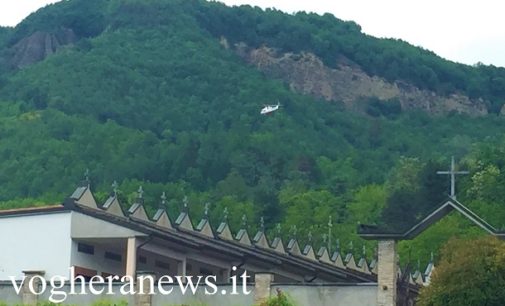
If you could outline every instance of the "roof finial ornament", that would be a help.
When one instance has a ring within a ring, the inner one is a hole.
[[[430,257],[430,263],[433,263],[434,261],[434,254],[432,250]]]
[[[354,249],[353,243],[352,239],[349,244],[350,253],[353,253]]]
[[[117,197],[118,191],[118,184],[116,180],[114,180],[111,186],[113,190],[113,194],[116,198]]]
[[[263,215],[260,219],[260,231],[263,232],[265,231],[265,225],[264,218]]]
[[[340,250],[340,239],[337,239],[336,242],[336,251],[339,252]]]
[[[323,246],[325,246],[327,244],[328,236],[326,233],[322,235],[323,242]]]
[[[293,239],[296,239],[297,235],[297,226],[295,225],[293,225],[290,230],[290,232],[292,236]]]
[[[84,175],[86,184],[87,184],[87,187],[91,186],[90,185],[90,171],[88,167],[85,171]]]
[[[163,209],[166,205],[166,198],[167,200],[166,194],[167,193],[163,192],[160,198],[161,200],[161,205]]]
[[[143,193],[144,193],[142,185],[141,187],[140,185],[137,192],[138,198],[139,199],[143,199]]]
[[[189,209],[188,208],[188,197],[185,195],[183,199],[183,212],[188,213]]]
[[[462,175],[469,174],[469,171],[456,171],[454,156],[452,156],[451,159],[451,168],[447,171],[437,171],[436,173],[440,175],[450,175],[451,183],[450,197],[455,200],[456,200],[455,187],[456,175]]]
[[[225,207],[223,213],[223,222],[228,223],[229,212],[227,207]]]
[[[366,246],[367,245],[363,244],[362,249],[362,256],[365,257],[366,257]]]
[[[279,237],[281,236],[281,223],[277,223],[276,228],[278,238]]]
[[[329,218],[328,227],[328,238],[327,247],[329,251],[331,248],[332,232],[333,223],[332,221],[332,217],[330,214]]]
[[[247,227],[247,218],[246,214],[243,214],[242,219],[242,229],[246,229]]]
[[[312,242],[313,237],[312,232],[312,230],[309,230],[308,237],[307,235],[308,239],[308,244],[311,244]]]
[[[204,214],[204,218],[207,219],[208,219],[209,215],[210,204],[211,203],[207,202],[205,204]]]

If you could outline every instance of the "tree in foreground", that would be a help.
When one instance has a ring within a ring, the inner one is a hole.
[[[442,248],[441,259],[434,272],[430,285],[422,289],[419,298],[419,306],[456,306],[465,305],[470,306],[474,305],[479,306],[500,306],[505,305],[505,242],[490,236],[472,240],[452,239]]]

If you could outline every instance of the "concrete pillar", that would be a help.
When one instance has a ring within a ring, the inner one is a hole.
[[[152,297],[155,291],[156,287],[155,283],[156,279],[156,276],[154,272],[137,271],[137,275],[135,292],[137,292],[135,296],[135,306],[152,306]]]
[[[129,237],[127,241],[127,245],[126,264],[126,271],[125,275],[130,277],[135,278],[136,267],[137,257],[137,241],[136,237]]]
[[[40,287],[42,284],[41,278],[45,275],[45,271],[22,271],[26,277],[21,290],[22,298],[22,305],[38,305],[38,295],[34,294],[40,292]],[[30,289],[30,283],[33,283],[32,287],[35,292]]]
[[[271,283],[273,282],[274,276],[272,273],[256,273],[255,276],[254,302],[255,305],[261,305],[267,301],[270,297],[271,287]]]
[[[177,270],[177,275],[183,277],[181,278],[185,279],[186,275],[187,258],[185,257],[180,261],[178,261]]]
[[[231,278],[231,268],[220,269],[222,277],[221,282],[224,283],[230,283],[231,281],[230,276]]]
[[[397,269],[397,258],[396,241],[392,240],[380,240],[378,243],[378,282],[377,305],[380,306],[396,306],[397,294],[397,280],[398,276]]]

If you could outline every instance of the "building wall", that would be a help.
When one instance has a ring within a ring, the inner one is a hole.
[[[79,305],[83,306],[87,305],[91,305],[98,302],[103,302],[99,305],[111,305],[118,304],[121,302],[125,302],[129,305],[135,305],[135,296],[131,295],[123,295],[120,293],[121,283],[117,283],[112,285],[112,290],[113,294],[111,296],[107,291],[109,290],[108,285],[99,285],[95,286],[95,289],[101,291],[103,290],[102,294],[95,295],[91,294],[81,295],[80,294],[72,295],[69,294],[63,304],[68,305]],[[48,301],[52,294],[50,290],[46,290],[39,298],[39,301]],[[70,286],[66,285],[61,291],[66,292],[70,292]],[[61,295],[55,294],[52,298],[61,298]],[[109,301],[110,304],[105,302]],[[89,288],[85,290],[89,290]]]
[[[95,290],[103,290],[103,293],[98,295],[90,294],[89,291],[89,287],[85,287],[85,289],[88,294],[83,295],[79,294],[72,295],[68,293],[72,290],[68,282],[63,288],[55,289],[53,293],[49,287],[37,298],[41,302],[48,302],[52,296],[53,299],[59,299],[66,298],[63,304],[68,305],[91,305],[96,302],[101,301],[121,302],[122,301],[126,302],[130,305],[134,305],[135,296],[131,295],[122,295],[120,292],[120,287],[124,285],[120,283],[116,283],[112,285],[112,295],[106,293],[109,289],[108,285],[94,285]],[[21,305],[23,302],[21,295],[17,295],[15,290],[11,283],[12,282],[0,282],[0,304],[5,303],[8,305]],[[77,287],[76,292],[80,292],[80,288],[78,284]],[[62,294],[61,292],[65,292],[67,294]]]
[[[22,216],[11,216],[4,218],[0,218],[0,280],[9,280],[10,275],[18,279],[22,279],[23,275],[23,270],[43,270],[49,278],[56,275],[67,276],[69,272],[71,239],[70,237],[71,215],[69,212],[58,212],[60,213],[26,215]]]
[[[231,268],[231,263],[221,260],[201,255],[199,251],[193,252],[188,252],[181,248],[165,246],[153,243],[149,243],[144,245],[140,251],[140,255],[146,256],[147,261],[144,265],[139,261],[137,264],[139,270],[155,272],[158,276],[163,275],[168,275],[173,276],[178,275],[182,275],[181,262],[185,260],[186,262],[186,276],[203,276],[209,274],[217,276],[217,281],[223,283],[229,282],[229,271]],[[163,269],[156,265],[156,260],[170,264],[169,265],[169,269]]]
[[[72,246],[71,265],[93,270],[97,271],[98,276],[104,273],[122,276],[125,274],[126,260],[126,251],[123,244],[113,242],[106,244],[100,239],[90,240],[91,239],[83,240],[79,239],[72,242]],[[178,266],[180,262],[172,258],[163,256],[140,249],[137,255],[137,271],[150,271],[155,273],[158,277],[165,275],[175,276],[179,274]],[[87,254],[78,251],[78,243],[84,243],[94,247],[94,254]],[[121,255],[121,261],[117,261],[105,258],[105,252],[112,252]]]
[[[248,306],[254,304],[254,293],[247,294],[242,294],[242,287],[236,288],[240,294],[234,295],[229,294],[233,290],[232,286],[226,285],[220,285],[216,294],[214,295],[209,295],[205,294],[205,286],[198,287],[196,294],[189,293],[183,294],[180,290],[174,289],[170,295],[165,295],[157,294],[152,297],[152,306],[179,305],[195,305],[218,306],[233,306],[240,305]],[[254,287],[248,286],[247,289],[249,291],[254,290]],[[225,290],[227,294],[223,295],[221,290]],[[212,288],[208,288],[209,292],[213,290]],[[314,304],[310,306],[317,305]]]
[[[72,216],[71,237],[75,239],[96,239],[100,238],[104,239],[119,238],[138,237],[147,236],[144,234],[125,227],[80,213],[76,212],[72,212]]]
[[[210,264],[188,259],[187,264],[186,271],[186,275],[196,277],[200,276],[213,275],[217,277],[217,282],[224,283],[229,282],[229,270],[231,270],[231,266],[226,269],[220,268]]]
[[[122,276],[125,274],[126,258],[125,250],[116,244],[105,245],[92,242],[94,241],[77,241],[73,240],[71,248],[71,266],[76,266],[97,271],[98,276],[103,274],[101,273],[106,273],[114,275]],[[94,253],[93,255],[77,251],[79,242],[81,242],[94,247]],[[112,260],[105,257],[105,252],[111,252],[121,256],[121,261]]]
[[[80,213],[76,212],[72,212],[71,237],[72,237],[71,252],[71,266],[76,266],[97,271],[98,276],[104,273],[122,276],[125,274],[126,260],[126,242],[128,237],[140,237],[147,236],[144,234],[125,227]],[[89,254],[78,251],[78,243],[83,243],[93,246],[94,250],[94,254]],[[120,261],[113,260],[105,257],[105,252],[111,252],[122,256]]]
[[[0,281],[0,305],[2,305],[2,303],[6,303],[8,305],[18,305],[22,302],[21,298],[22,297],[17,295],[15,290],[11,282],[9,281]],[[20,286],[19,282],[17,286]]]
[[[271,296],[276,295],[278,289],[287,294],[289,298],[295,302],[299,306],[377,306],[377,285],[375,282],[370,284],[350,285],[324,285],[319,286],[315,285],[271,285]]]
[[[273,284],[271,288],[271,296],[277,294],[277,289],[281,289],[298,306],[377,306],[376,296],[377,284],[359,285],[328,285],[324,286],[304,285],[277,285]],[[173,291],[170,295],[162,295],[158,292],[156,295],[152,296],[152,306],[180,305],[234,306],[237,305],[249,306],[254,304],[254,286],[248,286],[247,290],[252,292],[248,295],[242,294],[242,288],[239,283],[238,292],[241,294],[235,295],[229,295],[232,291],[232,287],[228,285],[218,285],[218,294],[212,295],[205,295],[205,287],[199,287],[195,295],[191,293],[182,294],[176,285]],[[113,289],[114,295],[107,295],[106,291],[100,295],[68,295],[67,299],[64,303],[68,305],[90,305],[97,301],[105,299],[115,301],[125,301],[132,305],[134,304],[135,297],[131,295],[121,295],[119,289],[123,284],[114,284]],[[19,304],[22,302],[21,297],[16,295],[14,290],[10,284],[0,284],[0,300],[13,304]],[[52,293],[48,290],[38,298],[41,301],[47,301]],[[68,284],[62,291],[69,292],[70,290]],[[106,286],[96,286],[97,290]],[[224,289],[228,294],[220,294]],[[57,295],[54,297],[61,297]]]
[[[137,270],[142,271],[147,271],[154,272],[158,278],[159,277],[165,275],[174,276],[178,275],[178,268],[179,262],[172,258],[164,257],[158,254],[142,250],[140,250],[137,263]],[[146,262],[141,261],[141,256],[144,261]]]

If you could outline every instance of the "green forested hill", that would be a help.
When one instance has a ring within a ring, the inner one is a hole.
[[[213,218],[218,218],[225,206],[229,208],[235,229],[243,212],[253,221],[264,215],[269,227],[280,221],[285,229],[297,223],[303,236],[313,227],[314,232],[323,234],[330,214],[336,222],[335,238],[340,237],[343,245],[355,238],[356,223],[392,222],[405,223],[413,221],[443,198],[448,180],[432,174],[447,164],[451,154],[462,160],[473,173],[460,181],[460,199],[501,227],[504,222],[502,204],[505,140],[502,136],[505,120],[493,115],[477,118],[454,114],[435,118],[421,112],[392,112],[386,106],[374,117],[346,111],[336,104],[293,93],[281,81],[268,78],[219,43],[220,37],[254,46],[268,45],[287,51],[312,51],[331,66],[339,55],[344,55],[370,74],[393,80],[406,80],[419,87],[443,93],[460,92],[487,100],[490,110],[499,110],[505,99],[505,69],[488,66],[471,67],[446,61],[429,52],[399,41],[378,39],[362,34],[357,24],[341,21],[330,15],[299,14],[293,15],[247,7],[230,8],[218,3],[168,0],[72,0],[51,5],[33,14],[13,29],[0,28],[1,63],[0,88],[0,199],[5,207],[60,201],[72,191],[86,169],[90,168],[93,187],[104,196],[113,180],[119,180],[122,197],[131,199],[140,184],[144,186],[147,205],[154,210],[162,191],[167,191],[170,211],[177,211],[183,196],[189,195],[192,213],[198,218],[204,202],[211,202]],[[12,64],[21,41],[41,31],[60,39],[62,29],[71,29],[75,35],[72,43],[41,61],[19,69]],[[459,218],[452,218],[417,242],[423,256],[453,234],[473,232]],[[270,116],[258,115],[262,105],[279,101],[282,106],[280,111]]]

